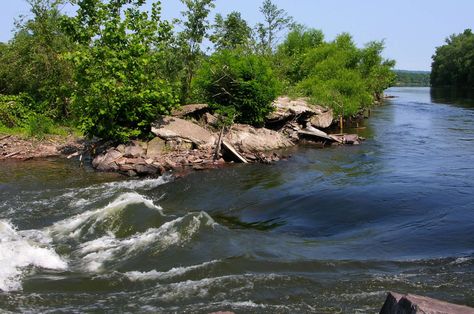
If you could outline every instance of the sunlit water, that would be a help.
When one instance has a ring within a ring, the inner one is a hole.
[[[0,291],[0,309],[15,312],[190,312],[207,313],[219,310],[231,310],[237,312],[293,313],[304,312],[331,313],[377,313],[388,290],[426,295],[474,307],[474,110],[469,101],[441,98],[444,103],[433,103],[428,89],[398,88],[387,92],[398,97],[373,110],[372,116],[358,132],[368,140],[359,146],[321,149],[300,147],[288,152],[293,158],[271,166],[257,165],[237,166],[193,174],[175,181],[168,177],[140,180],[126,180],[113,174],[100,174],[88,169],[81,170],[75,162],[51,161],[0,164]]]

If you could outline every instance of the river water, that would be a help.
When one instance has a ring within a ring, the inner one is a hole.
[[[474,307],[474,105],[467,99],[444,98],[423,88],[396,88],[386,92],[397,97],[374,109],[371,117],[357,131],[368,140],[359,146],[318,149],[311,147],[298,147],[288,152],[293,158],[273,165],[238,165],[219,170],[195,173],[176,181],[169,177],[135,180],[126,180],[113,174],[96,173],[88,168],[80,170],[76,162],[47,160],[21,163],[0,162],[0,309],[15,312],[111,312],[133,312],[148,313],[186,312],[207,313],[219,310],[231,310],[237,313],[377,313],[383,304],[386,291],[421,294]]]

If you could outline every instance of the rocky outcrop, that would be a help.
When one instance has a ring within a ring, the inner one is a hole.
[[[165,140],[174,140],[194,143],[193,144],[198,148],[208,148],[213,146],[216,140],[216,136],[212,133],[196,124],[186,120],[174,117],[162,117],[152,125],[152,133]]]
[[[290,147],[294,145],[290,140],[280,133],[264,128],[255,128],[248,125],[237,124],[232,127],[229,133],[225,136],[225,140],[242,152],[251,152],[275,150],[287,147]]]
[[[472,308],[465,306],[453,304],[426,297],[410,294],[404,295],[392,292],[389,292],[386,300],[380,312],[380,314],[432,314],[474,314],[474,308]]]
[[[297,121],[301,124],[305,125],[307,122],[311,122],[315,127],[324,128],[328,128],[332,123],[334,118],[333,115],[333,111],[330,109],[315,105],[310,104],[306,99],[302,98],[293,100],[288,97],[279,97],[274,103],[275,110],[267,117],[267,125],[272,128],[279,128],[284,126],[288,121]]]

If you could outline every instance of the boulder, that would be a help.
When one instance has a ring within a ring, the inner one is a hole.
[[[273,124],[284,121],[288,121],[300,116],[304,120],[310,119],[310,118],[317,115],[324,115],[325,117],[321,119],[321,124],[326,126],[328,118],[332,115],[332,111],[320,106],[309,104],[306,99],[302,98],[297,99],[293,100],[288,97],[279,97],[273,104],[275,110],[267,116],[267,123]],[[319,121],[315,120],[316,124],[320,125]],[[332,124],[332,118],[331,119]]]
[[[190,105],[186,105],[179,107],[179,108],[172,111],[171,115],[175,117],[183,118],[183,117],[199,113],[203,113],[207,111],[209,108],[208,104],[188,104]]]
[[[213,127],[217,127],[218,125],[218,120],[219,120],[216,116],[209,113],[205,113],[204,115],[204,119],[205,123]]]
[[[174,117],[162,117],[152,125],[152,132],[159,137],[165,140],[174,140],[189,141],[196,145],[197,147],[202,148],[212,147],[216,141],[216,137],[209,131],[189,121]]]
[[[334,118],[334,115],[332,110],[331,109],[327,109],[327,110],[312,116],[310,120],[311,124],[317,128],[327,128],[331,126],[333,122]]]
[[[115,162],[124,156],[123,155],[122,153],[114,149],[111,150],[110,150],[105,154],[96,156],[92,162],[93,167],[100,171],[115,171],[119,170],[119,165]]]
[[[274,150],[293,146],[294,144],[282,134],[265,128],[256,128],[246,125],[237,124],[232,127],[230,132],[225,136],[225,140],[230,144],[243,152],[250,152]]]
[[[132,158],[136,158],[144,156],[146,151],[143,146],[137,143],[132,143],[132,145],[126,146],[123,155],[126,157]]]
[[[415,314],[419,313],[428,314],[474,314],[474,308],[449,303],[426,297],[408,294],[404,295],[392,292],[389,292],[386,300],[379,314]]]
[[[156,137],[148,142],[146,157],[149,159],[153,159],[157,158],[162,155],[162,154],[165,150],[166,146],[166,142],[160,138]]]

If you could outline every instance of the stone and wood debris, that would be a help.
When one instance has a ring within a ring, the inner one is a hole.
[[[328,145],[359,144],[362,139],[356,135],[338,134],[328,134],[320,130],[330,127],[334,121],[333,111],[322,107],[311,105],[303,99],[292,100],[286,97],[281,97],[274,102],[275,110],[268,116],[264,127],[258,128],[242,124],[235,124],[226,128],[220,126],[220,120],[218,116],[212,114],[208,104],[199,104],[182,106],[179,110],[173,111],[171,116],[160,117],[152,126],[151,131],[156,137],[147,142],[133,141],[128,144],[111,147],[95,156],[92,163],[93,167],[101,171],[117,171],[131,176],[161,174],[166,171],[192,169],[199,170],[220,167],[228,163],[272,163],[283,158],[276,151],[293,146],[300,142],[307,142],[318,143],[322,146]]]

